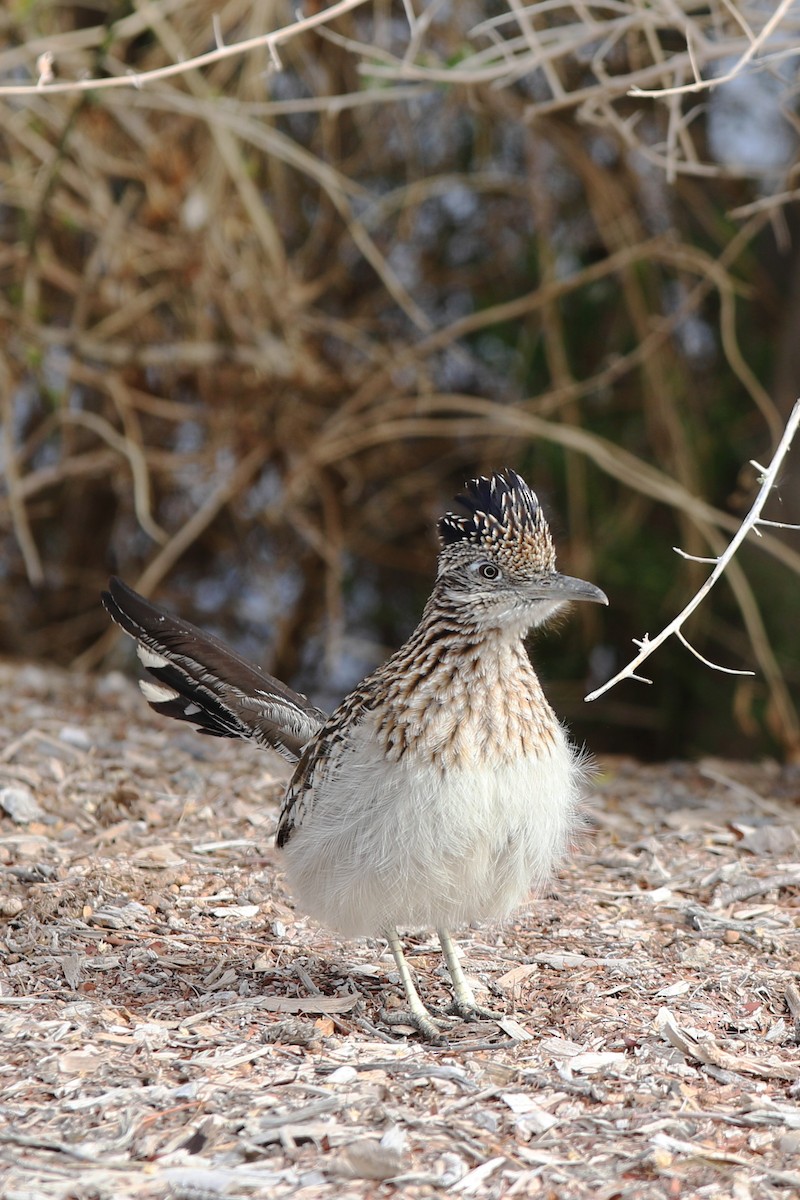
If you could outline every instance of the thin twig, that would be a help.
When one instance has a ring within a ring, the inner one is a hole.
[[[222,46],[184,62],[175,62],[163,67],[129,75],[98,78],[30,85],[0,85],[0,95],[17,96],[79,92],[125,87],[141,87],[145,84],[180,75],[234,56],[240,56],[258,48],[265,48],[271,53],[281,44],[308,30],[324,24],[364,4],[368,0],[341,0],[334,4],[279,30],[229,45]],[[152,5],[142,4],[139,10],[146,16]]]
[[[661,98],[689,93],[697,93],[704,90],[711,90],[734,79],[752,59],[792,6],[796,0],[781,0],[775,11],[765,24],[758,35],[754,37],[749,46],[730,70],[711,79],[701,79],[689,84],[669,88],[644,90],[635,85],[631,87],[628,94],[637,97],[650,97]]]
[[[725,571],[738,548],[748,534],[759,522],[762,509],[774,486],[782,463],[800,423],[800,399],[793,407],[782,438],[764,475],[761,486],[753,506],[726,549],[719,557],[711,574],[693,598],[675,618],[654,638],[646,637],[642,640],[640,653],[621,671],[601,687],[596,689],[585,697],[587,702],[596,699],[623,679],[634,677],[634,672],[657,648],[673,634],[677,634],[686,619],[700,604]]]
[[[135,587],[145,595],[149,594],[177,561],[210,524],[224,506],[247,485],[256,471],[265,462],[265,451],[262,445],[256,445],[238,464],[227,479],[220,483],[186,522],[159,551],[136,581]],[[89,669],[98,663],[116,639],[116,630],[109,629],[71,664],[77,669]]]
[[[62,424],[73,424],[89,429],[126,459],[130,465],[134,488],[134,509],[138,521],[142,529],[157,542],[162,543],[166,541],[167,535],[154,519],[151,510],[149,474],[144,453],[141,446],[128,437],[120,433],[104,418],[92,412],[77,410],[62,410],[59,414],[59,419]]]
[[[753,676],[755,672],[748,670],[743,670],[725,667],[706,658],[689,642],[683,634],[680,629],[676,629],[676,635],[683,645],[702,663],[712,669],[726,674],[748,676]]]
[[[11,392],[11,377],[0,355],[0,402],[3,414],[2,428],[3,454],[9,507],[15,536],[22,554],[28,580],[32,586],[40,586],[45,579],[41,558],[33,535],[25,506],[13,437],[14,422]]]

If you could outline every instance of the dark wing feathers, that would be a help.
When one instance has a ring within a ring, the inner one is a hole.
[[[161,714],[193,723],[201,734],[250,739],[277,750],[292,763],[299,758],[305,745],[316,735],[327,717],[304,697],[238,655],[217,638],[157,607],[118,579],[111,578],[108,591],[101,594],[103,605],[113,620],[137,642],[137,653],[152,679],[143,681],[140,686],[149,704]]]

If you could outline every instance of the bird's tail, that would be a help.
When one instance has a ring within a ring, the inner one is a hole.
[[[326,715],[309,703],[307,699],[238,655],[217,638],[157,607],[117,578],[110,579],[108,591],[102,593],[102,603],[113,620],[136,641],[138,656],[152,679],[140,681],[141,690],[151,707],[161,714],[193,723],[201,734],[249,739],[279,751],[290,763],[298,760],[306,743],[320,730]]]

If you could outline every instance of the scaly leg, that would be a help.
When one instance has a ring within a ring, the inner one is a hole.
[[[397,1012],[388,1012],[382,1009],[381,1016],[387,1024],[409,1024],[414,1026],[424,1039],[437,1043],[447,1042],[440,1029],[420,998],[405,957],[400,939],[396,930],[392,929],[385,932],[384,935],[392,952],[408,1003],[408,1009]]]
[[[466,1020],[496,1020],[503,1015],[478,1004],[471,988],[466,979],[452,938],[447,930],[442,928],[437,931],[446,963],[453,985],[453,1002],[448,1011]]]

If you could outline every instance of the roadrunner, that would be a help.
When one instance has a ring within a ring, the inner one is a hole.
[[[468,1020],[497,1016],[479,1006],[463,972],[450,931],[471,922],[504,917],[534,888],[546,882],[569,840],[584,775],[581,754],[568,740],[545,697],[522,640],[570,601],[609,602],[599,587],[557,572],[553,539],[537,498],[520,476],[511,470],[469,482],[457,500],[464,513],[447,513],[438,523],[440,547],[436,580],[419,624],[406,643],[348,696],[330,717],[273,677],[246,662],[217,639],[159,609],[115,578],[102,598],[109,615],[136,641],[139,658],[154,680],[139,685],[156,712],[193,723],[202,734],[249,739],[275,749],[296,766],[285,795],[276,836],[291,887],[303,911],[346,936],[377,935],[388,940],[409,1006],[391,1020],[410,1022],[424,1037],[440,1041],[443,1022],[423,1006],[405,958],[397,929],[436,927],[453,986],[451,1014]]]

